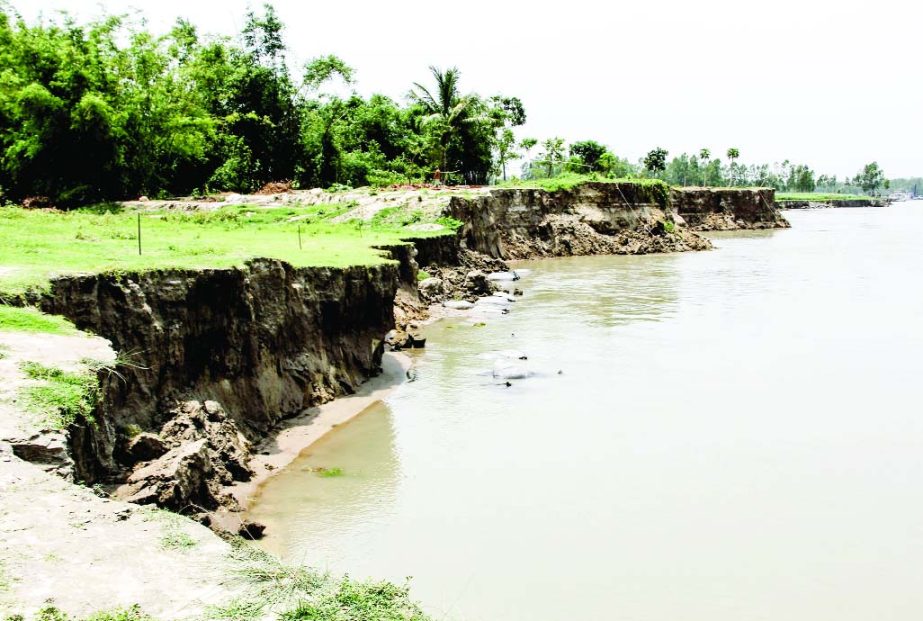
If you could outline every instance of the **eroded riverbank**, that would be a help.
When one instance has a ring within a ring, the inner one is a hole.
[[[923,428],[912,410],[923,301],[919,289],[907,285],[922,266],[914,231],[923,223],[923,213],[906,204],[891,208],[792,213],[793,230],[714,236],[718,252],[677,255],[560,259],[535,265],[514,312],[485,326],[445,321],[432,327],[416,382],[403,386],[378,407],[327,436],[266,487],[253,515],[270,525],[265,545],[290,560],[361,575],[414,576],[413,590],[435,612],[454,618],[554,619],[627,617],[646,620],[771,618],[824,619],[909,618],[923,611],[916,584],[923,507],[911,489],[923,473]],[[489,353],[507,349],[523,350],[536,376],[508,387],[491,379]],[[318,477],[315,467],[342,468],[342,477]]]

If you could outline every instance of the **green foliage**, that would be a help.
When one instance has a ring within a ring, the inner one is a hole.
[[[666,159],[668,152],[664,149],[658,147],[652,150],[645,156],[644,161],[645,169],[656,175],[658,173],[663,172],[666,168]]]
[[[665,205],[668,200],[670,185],[659,179],[639,178],[606,178],[595,175],[584,175],[573,173],[564,173],[557,177],[526,180],[512,180],[498,186],[514,188],[518,187],[543,189],[549,192],[573,190],[581,185],[589,182],[615,184],[629,184],[640,189],[650,201]]]
[[[441,216],[434,221],[445,228],[454,231],[458,229],[463,226],[463,222],[449,216]]]
[[[284,613],[279,617],[284,621],[424,621],[427,617],[409,598],[408,589],[388,582],[360,582],[345,578],[340,583],[332,595],[315,602],[302,602],[293,610]]]
[[[39,610],[34,617],[35,621],[154,621],[154,618],[144,613],[139,606],[135,605],[128,608],[100,612],[78,619],[70,616],[54,606],[46,606]]]
[[[605,163],[601,161],[607,150],[605,146],[592,140],[583,141],[572,143],[570,147],[570,155],[578,160],[581,169],[576,172],[588,173],[593,172],[603,172]]]
[[[410,598],[407,586],[400,586],[388,582],[358,581],[348,578],[335,578],[304,567],[287,566],[260,550],[235,537],[231,542],[232,546],[231,561],[233,570],[244,582],[248,589],[244,595],[223,606],[210,608],[205,618],[212,619],[248,621],[272,617],[292,621],[310,620],[319,621],[431,621],[429,617]]]
[[[0,156],[0,185],[12,200],[45,196],[43,202],[67,207],[105,199],[208,192],[214,190],[253,191],[270,181],[291,180],[299,187],[405,183],[426,180],[437,166],[459,181],[483,183],[495,165],[493,154],[505,162],[515,155],[507,148],[497,148],[501,139],[510,144],[506,130],[525,122],[523,102],[514,97],[461,94],[458,70],[432,71],[437,84],[432,93],[417,84],[413,101],[406,107],[378,94],[365,99],[354,93],[345,99],[319,91],[335,76],[350,85],[355,71],[334,55],[319,56],[308,63],[296,81],[285,58],[284,26],[271,4],[247,13],[238,38],[200,37],[194,26],[180,19],[168,35],[154,36],[140,19],[108,17],[82,25],[67,17],[28,25],[7,4],[0,4]]]
[[[864,166],[863,170],[856,176],[855,183],[861,187],[865,192],[876,193],[879,189],[885,185],[886,181],[883,172],[877,162],[872,162]]]
[[[59,334],[71,334],[76,332],[76,328],[68,321],[62,317],[47,315],[37,309],[29,307],[13,307],[0,304],[0,332],[7,331]]]
[[[420,281],[427,280],[425,279],[432,278],[430,274],[424,270],[419,270],[417,274],[417,280]],[[2,351],[0,351],[0,359],[2,359]]]
[[[28,378],[41,382],[37,385],[22,388],[21,395],[25,408],[40,417],[43,422],[56,429],[64,429],[73,424],[80,422],[94,423],[93,416],[98,396],[98,381],[95,373],[89,368],[82,371],[71,372],[33,362],[24,362],[20,367]]]
[[[853,194],[823,193],[812,192],[788,192],[784,193],[777,193],[775,199],[778,202],[804,201],[815,202],[831,202],[847,200],[863,200],[868,199],[868,196]]]

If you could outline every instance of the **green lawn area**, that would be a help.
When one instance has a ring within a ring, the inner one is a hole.
[[[228,206],[211,212],[137,211],[116,207],[83,209],[64,213],[7,206],[0,209],[0,299],[19,296],[27,291],[44,288],[53,276],[70,273],[128,272],[170,267],[197,268],[238,266],[255,257],[277,258],[298,266],[339,266],[379,264],[390,260],[372,246],[399,243],[401,237],[445,234],[446,230],[431,232],[408,231],[400,222],[332,223],[330,219],[350,209],[349,203],[310,206],[258,207],[243,205]],[[137,218],[140,213],[142,254],[138,254]]]
[[[45,315],[33,308],[20,308],[0,305],[0,332],[8,331],[38,333],[67,334],[73,334],[77,332],[76,328],[68,321],[62,317]]]
[[[821,193],[776,193],[776,201],[797,201],[826,202],[840,200],[865,200],[871,197],[861,195],[851,194]]]

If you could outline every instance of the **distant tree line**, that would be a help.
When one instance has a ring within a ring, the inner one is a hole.
[[[523,167],[523,176],[528,179],[540,179],[570,173],[593,174],[606,178],[630,178],[637,177],[658,178],[676,186],[750,186],[771,187],[781,191],[802,192],[824,191],[829,192],[857,192],[876,193],[889,186],[884,173],[876,162],[869,163],[853,177],[841,179],[830,175],[818,175],[806,164],[794,164],[788,160],[774,164],[746,164],[739,162],[740,150],[733,147],[726,151],[726,162],[715,156],[706,147],[693,154],[683,153],[670,159],[668,151],[660,147],[652,149],[639,161],[634,163],[617,156],[604,145],[594,140],[573,141],[568,147],[563,138],[552,138],[539,142],[534,140],[526,141],[521,145],[529,156]],[[539,145],[539,153],[531,154],[532,148]],[[919,189],[923,193],[923,182]]]
[[[157,37],[135,21],[119,15],[79,25],[70,17],[29,25],[4,3],[0,5],[0,190],[7,201],[40,195],[59,205],[144,195],[154,196],[217,191],[253,191],[272,181],[291,181],[298,187],[403,183],[431,179],[437,167],[449,181],[480,183],[504,172],[517,147],[511,129],[525,122],[526,114],[520,99],[498,95],[487,97],[461,91],[458,69],[432,69],[428,80],[413,85],[404,104],[383,96],[336,95],[333,91],[351,90],[355,72],[336,56],[316,57],[294,76],[287,61],[282,22],[270,4],[246,14],[242,31],[237,37],[202,36],[191,23],[180,19],[168,34]]]

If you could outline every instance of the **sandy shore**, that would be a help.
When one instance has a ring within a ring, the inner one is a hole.
[[[244,509],[249,505],[260,486],[291,463],[306,449],[337,426],[347,422],[386,397],[395,388],[406,380],[407,372],[413,364],[410,356],[397,352],[384,353],[382,361],[382,373],[363,384],[355,394],[342,397],[306,411],[302,415],[286,420],[275,434],[254,447],[254,456],[250,464],[255,473],[250,481],[237,483],[226,488]],[[213,516],[217,523],[229,530],[236,531],[244,517],[244,513],[227,511],[222,509]]]

